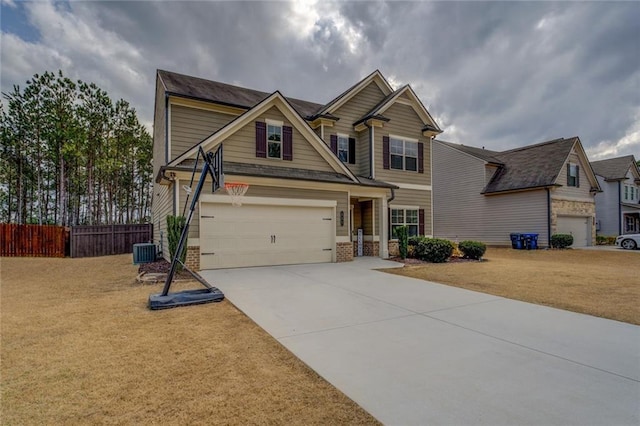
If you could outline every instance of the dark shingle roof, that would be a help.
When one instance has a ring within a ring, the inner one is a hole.
[[[229,162],[224,161],[224,170],[225,174],[245,176],[267,177],[276,178],[323,182],[334,183],[340,183],[356,185],[358,184],[346,175],[335,172],[331,172],[263,165],[248,163]],[[384,182],[370,179],[358,176],[359,183],[364,186],[387,188],[397,188],[397,186]],[[171,169],[192,171],[195,160],[191,159],[187,159],[178,166]],[[201,163],[198,168],[201,171]]]
[[[208,101],[230,106],[248,109],[254,106],[269,96],[269,93],[254,90],[199,78],[162,70],[158,70],[158,74],[162,81],[168,93],[176,95]],[[293,98],[286,98],[293,108],[303,117],[307,117],[313,115],[324,106],[323,105]]]
[[[612,180],[625,179],[630,167],[635,163],[635,159],[633,155],[629,155],[620,157],[597,161],[590,162],[595,174],[603,177],[608,180]]]
[[[554,185],[558,175],[561,171],[564,164],[575,143],[580,140],[576,137],[566,139],[562,138],[501,152],[487,150],[441,141],[437,141],[488,162],[498,164],[500,167],[492,179],[483,190],[485,194],[527,189],[546,187]]]

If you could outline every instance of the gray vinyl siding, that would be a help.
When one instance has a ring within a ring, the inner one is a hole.
[[[163,86],[159,78],[156,78],[155,106],[154,113],[153,138],[153,176],[156,176],[161,166],[166,164],[165,146],[166,142],[165,138],[166,122],[165,94]]]
[[[539,233],[539,245],[548,246],[547,223],[547,199],[545,190],[527,191],[500,195],[486,196],[481,193],[485,185],[485,163],[481,160],[434,141],[433,148],[433,174],[434,236],[459,241],[469,239],[481,241],[489,245],[510,245],[509,233]]]
[[[552,195],[556,198],[561,198],[565,197],[570,198],[578,198],[591,199],[590,193],[591,185],[585,171],[589,165],[586,165],[581,162],[576,152],[572,151],[567,161],[559,173],[556,183],[563,186],[555,188],[552,192]],[[567,186],[567,164],[570,163],[579,165],[579,182],[580,186],[578,187]]]
[[[171,159],[175,158],[191,148],[236,118],[236,116],[197,108],[193,108],[179,105],[171,105],[170,109],[171,123]]]
[[[359,133],[356,138],[356,165],[348,164],[351,171],[355,174],[360,176],[369,177],[370,175],[369,150],[369,130],[368,130]]]
[[[364,175],[368,176],[368,129],[356,133],[353,127],[353,123],[359,120],[385,97],[383,93],[376,83],[371,82],[351,99],[332,113],[340,119],[335,123],[333,127],[325,127],[325,142],[330,145],[330,135],[340,133],[348,135],[356,139],[356,164],[347,164],[351,171],[358,175]]]
[[[280,198],[302,199],[315,200],[333,200],[337,201],[336,214],[336,236],[348,236],[349,198],[347,192],[314,190],[304,189],[286,188],[267,186],[263,186],[251,185],[248,190],[246,196]],[[339,217],[342,210],[345,216],[344,226],[340,226]]]
[[[152,215],[152,219],[154,234],[154,242],[158,247],[162,246],[163,250],[163,257],[169,261],[169,254],[166,227],[166,216],[172,214],[172,207],[173,197],[171,187],[167,185],[161,185],[157,183],[154,183],[153,194]],[[160,242],[160,236],[162,233],[162,245]]]
[[[227,138],[224,143],[224,157],[225,161],[292,168],[333,172],[334,170],[318,152],[285,117],[276,107],[272,107],[254,121],[248,124]],[[256,157],[256,144],[255,121],[264,121],[267,119],[282,121],[284,126],[293,126],[293,161],[286,161],[278,159]]]
[[[406,189],[397,189],[395,192],[395,199],[389,204],[389,208],[394,208],[394,206],[416,206],[420,209],[424,209],[425,214],[424,216],[425,220],[424,227],[425,235],[433,235],[431,212],[431,191],[414,190]]]
[[[384,116],[390,119],[382,128],[375,128],[375,142],[374,146],[375,154],[375,177],[379,180],[392,182],[431,185],[430,168],[430,139],[422,136],[422,130],[423,124],[420,118],[411,106],[397,103],[385,111]],[[383,169],[383,146],[382,137],[392,135],[417,140],[424,144],[424,157],[423,161],[424,173],[390,169],[387,170]]]
[[[184,216],[188,217],[190,206],[193,198],[190,195],[187,201],[187,193],[184,188],[184,186],[189,184],[189,180],[181,180],[178,182],[179,186],[179,197],[177,201],[176,210],[178,215],[182,215],[184,211]],[[199,203],[196,203],[192,220],[190,224],[188,238],[199,238]],[[211,190],[211,178],[206,178],[203,188],[202,194],[209,194]],[[192,189],[194,194],[200,175],[196,174]],[[218,193],[223,194],[223,190]]]
[[[619,235],[620,231],[619,204],[619,185],[618,181],[611,182],[607,182],[600,176],[596,176],[603,193],[597,193],[595,197],[596,211],[596,218],[600,223],[600,229],[596,234],[604,236],[612,236]]]

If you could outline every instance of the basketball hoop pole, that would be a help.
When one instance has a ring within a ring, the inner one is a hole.
[[[179,240],[178,245],[173,257],[169,273],[167,276],[161,296],[167,296],[175,274],[178,262],[180,262],[179,258],[187,239],[189,227],[203,186],[208,175],[210,175],[213,181],[213,191],[217,190],[222,184],[222,173],[220,173],[222,162],[222,146],[219,150],[219,155],[215,155],[211,152],[205,153],[201,146],[199,149],[199,157],[201,154],[204,160],[204,164],[196,190],[194,192],[189,211],[189,214]],[[205,285],[208,289],[212,287]],[[204,284],[203,281],[199,281]]]

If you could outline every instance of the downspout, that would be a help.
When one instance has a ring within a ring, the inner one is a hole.
[[[548,244],[549,249],[551,246],[551,201],[550,190],[547,186],[546,190],[547,196],[547,224]]]
[[[623,231],[622,221],[623,223],[622,217],[621,196],[621,182],[622,181],[618,180],[618,223],[619,231],[618,235],[622,235],[623,234],[622,229]]]

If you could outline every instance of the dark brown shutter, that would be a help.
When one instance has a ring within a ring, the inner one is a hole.
[[[349,164],[355,164],[356,162],[356,153],[355,138],[349,138],[349,143],[348,160]]]
[[[333,153],[337,155],[337,135],[330,135],[330,146]]]
[[[256,157],[266,158],[267,145],[266,136],[266,123],[255,121],[256,133]]]
[[[425,235],[425,213],[424,209],[419,209],[419,232],[418,230],[419,235]]]
[[[424,173],[424,145],[422,142],[418,142],[418,172],[420,173]]]
[[[293,152],[292,131],[292,127],[288,126],[283,126],[283,160],[293,161]]]
[[[389,137],[387,136],[383,136],[383,169],[388,169],[390,168],[389,161],[390,163],[389,142]]]
[[[576,165],[576,187],[579,187],[580,185],[580,179],[579,181],[580,174],[580,170],[579,165]]]
[[[566,172],[567,180],[567,186],[569,186],[570,182],[570,165],[571,164],[567,163],[567,168]]]

